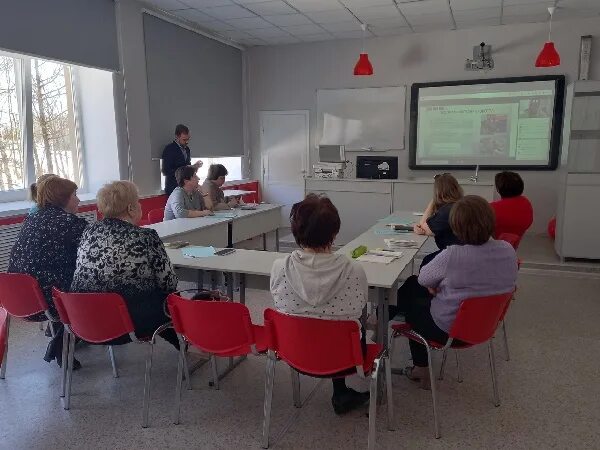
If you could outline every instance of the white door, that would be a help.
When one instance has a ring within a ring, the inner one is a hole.
[[[282,212],[282,226],[289,226],[289,215],[291,207],[294,203],[302,200],[304,196],[304,179],[308,159],[309,145],[309,111],[261,111],[261,139],[260,143],[263,168],[262,190],[265,201],[283,205]]]

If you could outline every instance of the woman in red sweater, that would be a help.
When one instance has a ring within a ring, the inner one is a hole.
[[[507,171],[496,174],[495,179],[495,183],[496,189],[502,199],[492,202],[491,205],[494,210],[496,218],[496,224],[494,236],[496,238],[503,233],[511,233],[519,236],[519,241],[533,222],[533,211],[532,206],[527,197],[523,196],[524,184],[522,179],[518,173]]]

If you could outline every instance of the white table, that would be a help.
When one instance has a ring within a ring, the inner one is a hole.
[[[211,217],[201,217],[197,218],[183,218],[160,222],[143,227],[156,230],[159,236],[163,242],[183,241],[187,241],[194,245],[224,247],[228,247],[229,225],[230,219]]]
[[[266,250],[266,233],[275,231],[275,250],[279,252],[279,228],[281,224],[281,205],[263,204],[258,204],[254,210],[247,210],[239,208],[234,209],[236,216],[232,221],[231,226],[231,237],[230,246],[262,234],[263,238],[263,250]]]
[[[427,236],[410,233],[399,233],[395,235],[375,235],[375,229],[386,228],[384,223],[389,223],[389,217],[393,217],[395,222],[401,223],[416,222],[421,219],[408,212],[397,211],[393,214],[375,225],[351,241],[336,252],[345,255],[350,258],[353,250],[357,247],[364,245],[370,250],[377,248],[387,248],[384,239],[389,238],[396,238],[414,240],[418,245],[414,248],[401,248],[402,256],[388,264],[360,262],[366,273],[369,286],[377,290],[378,339],[386,346],[389,315],[388,307],[390,303],[395,304],[399,284],[406,279],[408,275],[412,275],[414,269],[413,264],[415,256],[426,241]]]
[[[224,189],[223,191],[226,197],[235,197],[247,195],[256,193],[256,191],[248,190],[227,189]]]

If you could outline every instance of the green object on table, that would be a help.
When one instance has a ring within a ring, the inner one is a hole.
[[[353,250],[351,255],[353,259],[355,259],[366,253],[368,250],[366,246],[362,245]]]

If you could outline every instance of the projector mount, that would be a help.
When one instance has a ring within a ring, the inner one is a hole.
[[[483,42],[478,46],[473,46],[473,59],[466,59],[465,64],[465,70],[473,71],[486,70],[490,70],[494,68],[494,62],[491,55],[491,45],[487,45]]]

